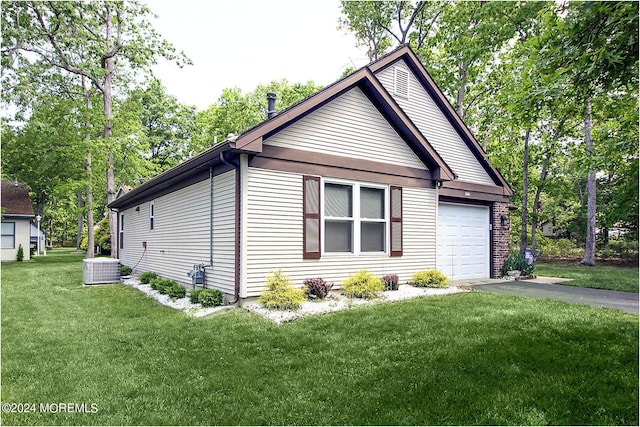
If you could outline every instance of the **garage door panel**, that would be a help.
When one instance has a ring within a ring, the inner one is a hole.
[[[489,207],[440,203],[438,207],[437,244],[437,266],[439,270],[454,280],[461,279],[484,278],[489,276]]]

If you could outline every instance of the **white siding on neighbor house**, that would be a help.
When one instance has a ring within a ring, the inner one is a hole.
[[[388,92],[393,96],[395,100],[442,158],[458,176],[458,180],[481,184],[496,185],[461,138],[447,118],[406,65],[402,59],[394,64],[378,72],[376,76]],[[394,75],[396,66],[409,72],[409,99],[394,94]]]
[[[209,263],[210,247],[209,233],[210,229],[210,183],[208,179],[163,196],[154,199],[154,231],[149,231],[149,210],[150,202],[141,203],[139,213],[134,206],[124,211],[124,248],[120,250],[121,263],[134,268],[136,272],[153,271],[165,278],[173,279],[187,285],[191,285],[191,279],[186,274],[196,264]],[[226,293],[232,294],[234,289],[235,231],[235,171],[229,171],[214,178],[214,212],[213,269],[207,269],[206,280],[207,286],[215,287]],[[148,242],[145,253],[142,242]]]
[[[425,169],[425,165],[420,160],[359,88],[354,88],[278,133],[264,141],[265,144],[366,160],[416,168]]]
[[[30,218],[7,218],[1,222],[4,223],[14,223],[15,225],[14,248],[2,248],[0,257],[2,262],[16,261],[17,254],[19,246],[22,245],[23,251],[23,261],[27,261],[30,260]],[[44,246],[40,250],[45,251]]]
[[[436,189],[403,187],[403,229],[404,256],[391,258],[387,255],[324,255],[319,259],[303,259],[303,224],[302,215],[303,175],[253,168],[249,168],[248,174],[247,245],[246,263],[248,267],[245,282],[248,297],[257,296],[264,291],[266,278],[273,270],[282,269],[292,280],[296,286],[301,286],[305,278],[320,277],[335,284],[338,289],[340,282],[359,270],[367,269],[376,275],[397,274],[401,282],[406,282],[414,272],[435,267],[436,213]]]

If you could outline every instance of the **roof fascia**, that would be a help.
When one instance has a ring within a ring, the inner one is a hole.
[[[496,183],[506,188],[510,196],[514,192],[498,170],[492,166],[485,157],[486,153],[440,89],[428,72],[415,53],[408,45],[404,45],[377,61],[368,66],[375,73],[387,67],[401,59],[405,59],[407,64],[419,79],[424,87],[431,95],[441,109],[459,133],[474,155]]]

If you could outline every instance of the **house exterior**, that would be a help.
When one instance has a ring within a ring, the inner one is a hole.
[[[192,283],[186,273],[197,264],[205,264],[206,287],[216,287],[234,299],[256,297],[264,290],[266,276],[280,268],[299,286],[306,278],[319,277],[337,284],[358,270],[366,269],[378,275],[397,274],[401,282],[408,281],[413,272],[436,268],[454,279],[498,277],[508,250],[508,228],[500,218],[507,215],[511,190],[500,173],[487,162],[484,152],[409,47],[403,46],[238,136],[230,138],[117,198],[109,207],[118,211],[118,256],[124,265],[135,266],[137,271],[153,271],[186,284]]]
[[[1,258],[2,262],[15,261],[19,247],[22,246],[23,250],[23,260],[26,261],[30,259],[30,233],[31,219],[34,218],[34,213],[26,184],[15,181],[8,181],[2,180],[0,197],[2,209],[1,232]]]

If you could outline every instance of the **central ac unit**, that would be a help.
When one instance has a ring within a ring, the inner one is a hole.
[[[120,263],[119,259],[105,258],[97,258],[93,259],[84,259],[83,266],[83,282],[85,285],[89,285],[111,283],[115,283],[120,281]]]

